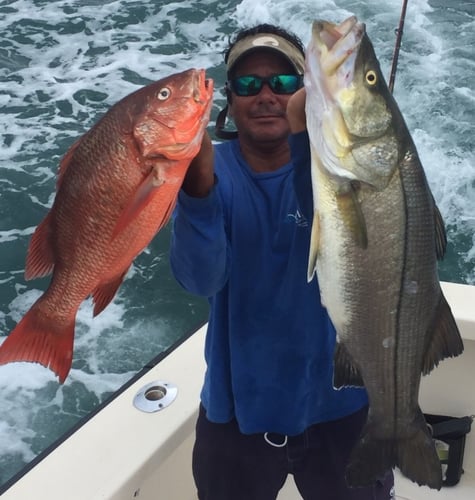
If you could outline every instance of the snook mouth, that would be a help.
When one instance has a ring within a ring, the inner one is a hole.
[[[365,27],[364,23],[359,23],[354,15],[339,24],[335,24],[325,21],[315,21],[312,28],[313,40],[314,44],[319,56],[322,70],[328,76],[336,75],[338,73],[339,78],[343,78],[347,83],[352,81],[354,70],[354,65],[360,44],[365,32]]]

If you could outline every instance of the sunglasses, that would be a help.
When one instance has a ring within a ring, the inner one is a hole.
[[[227,87],[238,96],[253,96],[258,95],[266,82],[275,94],[292,94],[303,86],[303,77],[300,75],[278,74],[266,78],[253,75],[248,75],[237,77],[225,83]]]

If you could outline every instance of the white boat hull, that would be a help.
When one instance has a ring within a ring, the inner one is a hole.
[[[191,472],[191,454],[195,421],[197,416],[200,392],[205,367],[203,354],[205,331],[203,327],[83,425],[3,493],[2,500],[134,500],[197,500]],[[475,287],[443,283],[444,292],[457,320],[465,345],[465,352],[457,358],[445,360],[428,377],[424,377],[421,384],[420,403],[424,412],[459,417],[475,414],[475,400],[473,386],[475,382]],[[458,485],[437,491],[416,485],[396,473],[396,498],[403,500],[473,500],[475,493],[475,432],[467,434],[463,476]],[[144,413],[133,406],[134,395],[145,385],[157,380],[171,382],[179,388],[176,399],[169,407],[154,413]],[[279,496],[279,500],[296,500],[300,497],[290,476]]]

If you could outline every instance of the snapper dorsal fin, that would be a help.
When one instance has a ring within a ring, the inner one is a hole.
[[[56,189],[58,191],[60,187],[64,177],[65,173],[70,165],[76,149],[83,140],[84,135],[73,143],[63,156],[60,162],[57,176]]]

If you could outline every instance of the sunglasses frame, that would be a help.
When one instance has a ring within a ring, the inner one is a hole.
[[[264,84],[267,84],[274,94],[283,95],[290,95],[294,93],[303,86],[303,76],[296,74],[275,74],[268,77],[263,77],[251,74],[249,75],[243,75],[226,81],[226,88],[230,90],[239,97],[249,97],[258,95],[262,90]],[[277,78],[282,77],[289,77],[289,76],[296,79],[295,86],[292,90],[282,91],[275,87],[275,83],[272,82]],[[258,85],[251,92],[243,93],[240,90],[236,91],[238,88],[236,81],[243,78],[254,78],[253,83]]]

